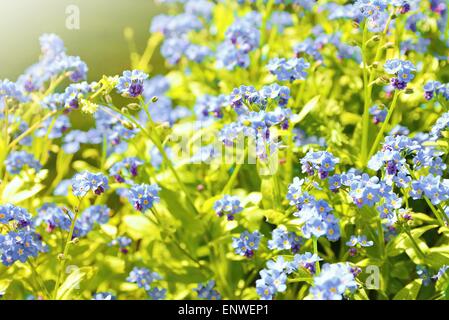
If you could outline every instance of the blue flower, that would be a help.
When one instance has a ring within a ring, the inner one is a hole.
[[[233,243],[232,245],[235,250],[237,254],[250,258],[254,255],[255,251],[258,249],[260,242],[262,236],[259,231],[254,231],[256,232],[251,233],[247,231],[244,231],[239,238],[233,238]]]
[[[316,170],[319,175],[320,179],[324,179],[328,177],[330,172],[332,172],[335,168],[335,164],[339,163],[339,159],[334,157],[331,153],[325,151],[321,151],[315,152],[310,150],[301,160],[302,168],[302,172],[312,176]]]
[[[131,239],[125,236],[119,236],[111,241],[108,245],[111,246],[118,246],[121,252],[126,254],[127,252],[128,254],[128,247],[131,245],[132,241]]]
[[[435,124],[431,129],[430,133],[431,137],[435,140],[441,137],[442,136],[442,132],[446,131],[449,127],[449,112],[446,112],[441,115],[437,120]]]
[[[284,292],[287,288],[286,286],[287,276],[284,272],[272,269],[264,269],[260,271],[261,279],[256,280],[256,293],[260,296],[262,300],[271,300],[277,292]]]
[[[148,75],[138,70],[134,70],[132,71],[125,71],[122,76],[118,78],[118,83],[116,86],[117,91],[124,96],[134,98],[141,96],[144,90],[144,82],[148,77]]]
[[[23,169],[27,167],[35,170],[36,172],[40,170],[42,166],[39,161],[35,159],[33,155],[24,151],[12,151],[8,156],[5,162],[6,168],[7,171],[12,174],[19,174]]]
[[[413,80],[414,76],[413,72],[415,72],[416,68],[410,61],[397,59],[391,59],[386,61],[384,65],[384,70],[389,74],[396,75],[391,79],[391,83],[394,88],[400,90],[405,89],[408,83]]]
[[[197,292],[198,298],[202,299],[211,300],[221,300],[221,296],[218,292],[218,291],[214,289],[215,285],[215,280],[211,280],[204,284],[198,284],[198,287],[193,290]]]
[[[419,278],[423,280],[423,285],[426,286],[430,285],[432,278],[429,271],[427,267],[423,265],[417,265],[416,268],[416,274],[417,274]]]
[[[85,171],[77,174],[72,178],[72,186],[73,194],[78,197],[84,197],[90,190],[97,195],[104,193],[109,187],[108,180],[106,176],[101,173],[93,173]]]
[[[320,300],[341,300],[347,292],[353,293],[357,288],[357,284],[353,273],[348,263],[336,263],[334,264],[324,264],[319,275],[314,277],[313,285],[310,289],[310,293],[313,299]]]
[[[247,68],[250,62],[249,53],[259,46],[260,38],[260,31],[258,27],[262,21],[260,15],[254,12],[251,12],[244,17],[237,19],[228,29],[225,34],[225,41],[219,45],[217,49],[216,62],[218,68],[225,68],[229,70],[233,70],[237,67]]]
[[[437,280],[443,277],[446,273],[446,272],[449,268],[449,266],[448,265],[444,265],[438,270],[437,274],[432,277],[432,279]]]
[[[6,266],[10,266],[17,261],[19,261],[23,263],[26,262],[29,257],[37,257],[38,253],[45,250],[41,242],[40,236],[30,229],[23,229],[21,230],[8,232],[5,236],[0,234],[0,250],[2,263]]]
[[[55,119],[53,118],[49,118],[43,122],[42,127],[35,131],[35,135],[38,137],[42,137],[47,136],[48,128],[52,127],[48,135],[48,139],[56,139],[62,137],[65,132],[71,127],[71,124],[68,116],[62,115]]]
[[[299,251],[302,244],[302,239],[293,232],[288,232],[284,226],[280,226],[272,231],[272,240],[268,240],[268,248],[272,250],[292,250],[293,254]]]
[[[303,254],[295,254],[293,260],[288,264],[287,269],[288,269],[290,273],[296,271],[297,271],[301,268],[303,268],[309,270],[313,275],[316,271],[316,262],[318,262],[322,260],[318,255],[310,253],[311,252],[306,252]]]
[[[241,212],[243,209],[241,206],[240,201],[237,197],[228,195],[224,195],[222,199],[218,200],[215,202],[213,207],[215,211],[219,217],[226,215],[229,221],[234,220],[234,215]]]
[[[373,241],[368,241],[366,236],[365,235],[355,236],[357,235],[353,235],[349,238],[351,239],[347,242],[346,243],[347,246],[354,247],[370,247],[374,245]]]
[[[6,204],[4,205],[0,205],[0,227],[5,227],[4,230],[8,230],[6,234],[0,234],[0,259],[5,266],[10,266],[17,261],[24,263],[30,257],[36,257],[39,252],[43,252],[47,249],[41,240],[41,236],[34,231],[34,227],[31,216],[26,209],[10,204]]]
[[[284,58],[274,58],[268,63],[267,67],[270,72],[274,75],[276,75],[279,81],[285,81],[304,80],[307,76],[307,72],[304,70],[309,68],[311,65],[302,58],[292,58],[287,60]]]
[[[17,84],[6,79],[7,80],[0,80],[0,100],[3,101],[7,98],[15,100],[19,102],[26,102],[27,99],[22,92],[18,87]]]
[[[159,191],[161,190],[157,184],[150,184],[152,185],[145,184],[136,185],[132,186],[129,190],[128,196],[129,202],[133,205],[136,210],[143,212],[152,208],[154,204],[160,201],[159,195]]]
[[[156,280],[160,280],[163,278],[156,272],[151,272],[149,269],[145,268],[134,267],[127,278],[126,281],[133,283],[136,283],[139,288],[144,288],[147,292],[151,290],[152,288],[151,286],[153,282],[158,281]]]
[[[434,176],[433,174],[429,174],[426,176],[422,176],[417,180],[413,180],[411,184],[412,188],[410,192],[410,196],[414,199],[421,199],[423,195],[430,199],[433,205],[437,205],[444,201],[449,200],[449,180],[445,179],[442,180],[440,176]]]
[[[108,292],[97,292],[92,296],[92,300],[115,300],[118,298],[112,294]]]
[[[155,300],[161,300],[165,299],[167,291],[167,290],[168,289],[155,287],[147,291],[148,296],[152,299]]]
[[[150,29],[151,32],[159,32],[163,33],[166,37],[170,38],[176,36],[187,34],[191,31],[197,31],[203,28],[203,25],[200,19],[192,12],[188,12],[173,16],[164,14],[156,16],[153,18]],[[194,11],[198,12],[198,7],[192,4],[186,7],[186,11]],[[203,1],[203,5],[205,4]]]
[[[0,205],[0,223],[5,225],[14,222],[15,226],[19,228],[23,228],[31,224],[31,216],[27,210],[23,208],[16,206],[12,204],[7,204],[3,205]]]
[[[47,203],[38,209],[38,216],[36,219],[36,225],[46,224],[47,228],[47,232],[53,232],[56,227],[66,231],[70,230],[74,216],[73,212],[62,208],[52,203]],[[73,238],[85,237],[93,229],[95,225],[99,225],[107,223],[109,220],[111,210],[106,205],[94,205],[89,207],[84,211],[82,213],[76,221],[74,229]]]
[[[379,106],[375,105],[369,109],[370,114],[373,116],[373,123],[376,124],[382,123],[384,122],[388,112],[385,108],[380,108]]]
[[[337,174],[336,175],[330,176],[328,180],[329,188],[332,192],[338,192],[341,186],[341,175]]]
[[[125,177],[130,177],[135,178],[138,174],[138,167],[143,164],[143,161],[137,158],[133,157],[128,157],[114,164],[109,170],[110,175],[114,177],[116,181],[120,183],[125,182]]]
[[[276,11],[274,12],[273,12],[270,18],[267,23],[267,28],[270,30],[276,27],[277,32],[283,32],[286,27],[289,27],[293,25],[293,21],[292,16],[289,12],[280,11]]]

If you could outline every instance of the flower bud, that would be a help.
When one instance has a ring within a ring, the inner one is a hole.
[[[140,104],[135,103],[131,103],[127,105],[127,109],[128,108],[132,110],[137,111],[141,109],[141,108]]]
[[[135,128],[133,124],[131,122],[127,121],[123,121],[122,123],[125,128],[129,130],[134,130]]]
[[[158,101],[158,97],[157,96],[153,96],[151,100],[154,104],[156,102]]]

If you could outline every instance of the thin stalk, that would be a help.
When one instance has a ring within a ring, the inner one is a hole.
[[[234,184],[243,165],[242,163],[238,163],[235,167],[233,172],[230,178],[224,188],[222,192],[222,194],[228,194],[231,190]]]
[[[123,112],[114,106],[110,104],[108,104],[109,107],[126,118],[141,130],[153,143],[161,154],[170,171],[171,171],[180,187],[185,195],[191,208],[197,214],[199,213],[194,204],[193,200],[190,195],[186,187],[180,178],[171,161],[165,151],[159,139],[152,135],[141,125],[131,116]],[[149,121],[154,130],[154,123],[150,116]]]
[[[4,98],[4,136],[5,146],[8,146],[9,140],[8,128],[9,124],[9,108],[8,103],[6,98]]]
[[[72,239],[76,222],[78,217],[80,204],[81,204],[81,199],[79,199],[78,206],[74,209],[75,213],[74,217],[71,222],[70,230],[65,243],[60,263],[60,269],[57,278],[55,288],[54,287],[53,299],[56,300],[59,287],[61,283],[62,275],[64,271],[67,257],[70,246],[71,242],[72,244]]]
[[[380,255],[383,260],[385,253],[385,244],[384,231],[383,229],[381,220],[379,219],[377,222],[378,239]]]
[[[317,237],[314,236],[312,239],[313,243],[313,251],[318,257],[318,241]],[[320,273],[320,266],[319,261],[316,261],[315,266],[316,275],[319,275]]]
[[[413,246],[419,257],[423,260],[425,260],[425,255],[422,251],[419,246],[416,242],[412,235],[408,229],[405,229],[405,233],[407,234],[411,241]]]
[[[367,159],[369,159],[373,156],[376,151],[385,131],[391,117],[396,107],[398,98],[400,93],[399,91],[395,91],[392,103],[391,104],[387,115],[385,120],[382,125],[380,130],[377,135],[375,140],[372,146],[369,154]]]
[[[369,127],[369,108],[370,100],[368,86],[369,88],[368,75],[368,70],[366,52],[367,43],[366,40],[368,32],[367,24],[365,21],[363,30],[362,47],[363,69],[364,96],[364,108],[362,122],[361,160],[362,166],[365,166],[367,160],[367,156]]]
[[[27,261],[34,276],[39,286],[42,291],[46,296],[46,297],[50,297],[51,296],[48,290],[43,282],[41,277],[40,276],[37,271],[37,269],[31,260],[27,260]]]
[[[49,113],[40,120],[30,127],[15,139],[8,145],[8,150],[16,146],[20,141],[26,137],[31,134],[42,125],[42,123],[46,121],[49,118],[55,115],[60,111],[56,110]]]

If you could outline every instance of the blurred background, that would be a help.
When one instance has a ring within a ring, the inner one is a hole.
[[[111,75],[120,73],[125,69],[129,68],[130,61],[128,44],[124,37],[124,29],[129,26],[134,30],[135,42],[140,53],[144,50],[149,34],[149,28],[152,17],[165,11],[164,6],[157,4],[152,0],[0,0],[0,79],[7,78],[14,81],[27,67],[36,62],[40,53],[39,38],[42,33],[55,33],[64,39],[68,54],[80,56],[89,66],[88,81],[96,80],[104,74]],[[66,8],[70,5],[77,5],[80,10],[80,30],[70,30],[66,28]],[[154,73],[159,73],[163,71],[163,63],[158,53],[153,57]]]

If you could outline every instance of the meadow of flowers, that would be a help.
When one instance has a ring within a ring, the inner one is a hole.
[[[86,62],[66,50],[63,39],[52,33],[40,36],[41,56],[16,81],[0,80],[0,296],[4,299],[289,299],[293,300],[312,299],[448,299],[449,295],[449,71],[448,0],[369,0],[341,1],[281,0],[164,0],[168,12],[151,20],[147,46],[143,52],[131,52],[129,70],[89,82]],[[168,68],[165,74],[152,74],[152,58],[159,50]],[[124,35],[133,48],[133,31],[127,29]]]

